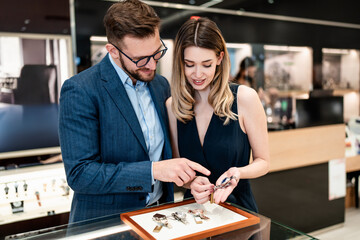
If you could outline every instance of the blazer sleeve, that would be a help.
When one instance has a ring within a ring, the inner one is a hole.
[[[64,82],[61,92],[60,103],[59,132],[60,142],[68,183],[71,188],[79,193],[88,194],[100,194],[130,192],[151,192],[151,162],[147,160],[133,161],[124,161],[120,158],[116,163],[102,161],[101,157],[102,155],[100,148],[100,135],[99,108],[98,104],[83,87],[76,81],[70,79]]]

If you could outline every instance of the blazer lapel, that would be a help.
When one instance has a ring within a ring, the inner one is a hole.
[[[124,118],[127,122],[131,129],[143,148],[145,152],[148,152],[143,134],[135,112],[125,89],[120,79],[108,58],[107,54],[101,63],[101,72],[103,83],[103,85],[108,93],[109,94]]]
[[[156,109],[160,119],[162,127],[165,127],[164,118],[165,120],[166,115],[164,107],[164,103],[160,102],[163,101],[161,96],[160,95],[157,91],[154,91],[153,82],[152,80],[148,85],[149,86],[149,90]]]

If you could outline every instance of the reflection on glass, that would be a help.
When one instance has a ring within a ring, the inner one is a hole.
[[[34,153],[27,152],[31,150],[58,147],[59,145],[57,132],[58,126],[58,113],[59,93],[63,82],[73,74],[71,55],[71,40],[70,36],[63,36],[36,34],[6,33],[0,33],[0,130],[0,159],[8,157],[7,153],[16,153],[16,156],[29,156]],[[49,153],[57,152],[60,150],[49,150]]]

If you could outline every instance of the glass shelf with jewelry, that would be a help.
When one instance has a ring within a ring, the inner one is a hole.
[[[15,222],[51,215],[62,213],[70,211],[71,201],[73,192],[72,191],[67,184],[64,169],[62,163],[41,166],[37,166],[20,169],[9,170],[0,172],[0,225],[9,224]]]

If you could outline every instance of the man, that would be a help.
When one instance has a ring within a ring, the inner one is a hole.
[[[164,55],[167,49],[159,35],[159,26],[160,20],[152,8],[139,0],[128,0],[111,5],[104,18],[104,23],[109,43],[105,45],[108,53],[100,63],[65,81],[61,91],[60,104],[60,124],[59,128],[62,153],[69,186],[74,190],[74,194],[69,223],[73,222],[145,207],[159,201],[166,202],[173,201],[173,182],[180,186],[194,179],[197,171],[209,176],[209,171],[198,164],[184,158],[172,159],[170,142],[169,142],[165,103],[170,94],[168,81],[155,73],[157,61]]]

